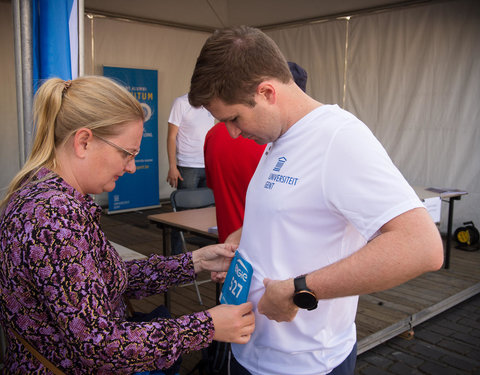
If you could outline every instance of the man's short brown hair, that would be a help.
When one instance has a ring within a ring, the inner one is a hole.
[[[264,80],[274,78],[286,84],[293,79],[285,58],[278,47],[272,39],[258,29],[246,26],[239,26],[216,30],[212,36],[207,39],[199,55],[191,80],[190,90],[188,95],[190,104],[195,107],[208,105],[213,99],[217,98],[228,104],[245,104],[251,106],[256,105],[253,98],[259,84]]]

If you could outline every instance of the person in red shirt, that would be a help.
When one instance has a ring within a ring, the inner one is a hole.
[[[252,140],[240,136],[234,139],[228,133],[225,123],[221,122],[216,124],[206,135],[204,147],[205,169],[207,186],[213,190],[215,200],[219,242],[223,244],[228,235],[240,228],[243,224],[246,193],[248,186],[266,146],[258,144]],[[295,82],[302,90],[306,91],[307,72],[295,62],[287,62]]]
[[[262,155],[266,145],[260,145],[249,139],[243,137],[231,138],[224,123],[222,122],[216,124],[206,135],[204,147],[205,167],[207,186],[213,190],[215,200],[219,242],[223,243],[229,234],[240,228],[243,224],[245,200],[248,185]]]

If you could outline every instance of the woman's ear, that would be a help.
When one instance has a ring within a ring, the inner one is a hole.
[[[75,155],[81,158],[85,158],[87,152],[93,139],[93,134],[91,130],[86,128],[81,128],[76,131],[73,140],[73,146]]]

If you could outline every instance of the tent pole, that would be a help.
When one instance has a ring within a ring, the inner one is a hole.
[[[78,57],[78,76],[80,77],[84,75],[85,64],[84,55],[85,51],[84,50],[84,44],[85,40],[84,35],[84,19],[85,15],[84,8],[84,0],[78,0]]]
[[[12,2],[14,22],[14,40],[15,62],[16,89],[17,109],[17,126],[18,134],[19,156],[19,163],[21,169],[25,162],[24,141],[24,127],[23,108],[22,71],[21,34],[20,29],[21,21],[19,0],[13,0]]]
[[[30,152],[33,141],[33,56],[32,25],[31,2],[30,0],[20,0],[20,15],[21,47],[21,77],[23,113],[23,146],[24,160],[26,160]]]

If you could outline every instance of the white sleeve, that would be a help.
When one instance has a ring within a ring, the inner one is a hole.
[[[338,211],[355,226],[358,231],[368,240],[386,223],[395,217],[411,209],[423,206],[420,200],[403,176],[394,164],[383,147],[366,126],[356,119],[340,128],[333,137],[329,147],[323,179],[324,192],[332,209]]]
[[[185,103],[183,96],[175,99],[173,103],[168,121],[170,123],[177,126],[180,126],[182,122],[182,119],[186,109]]]

